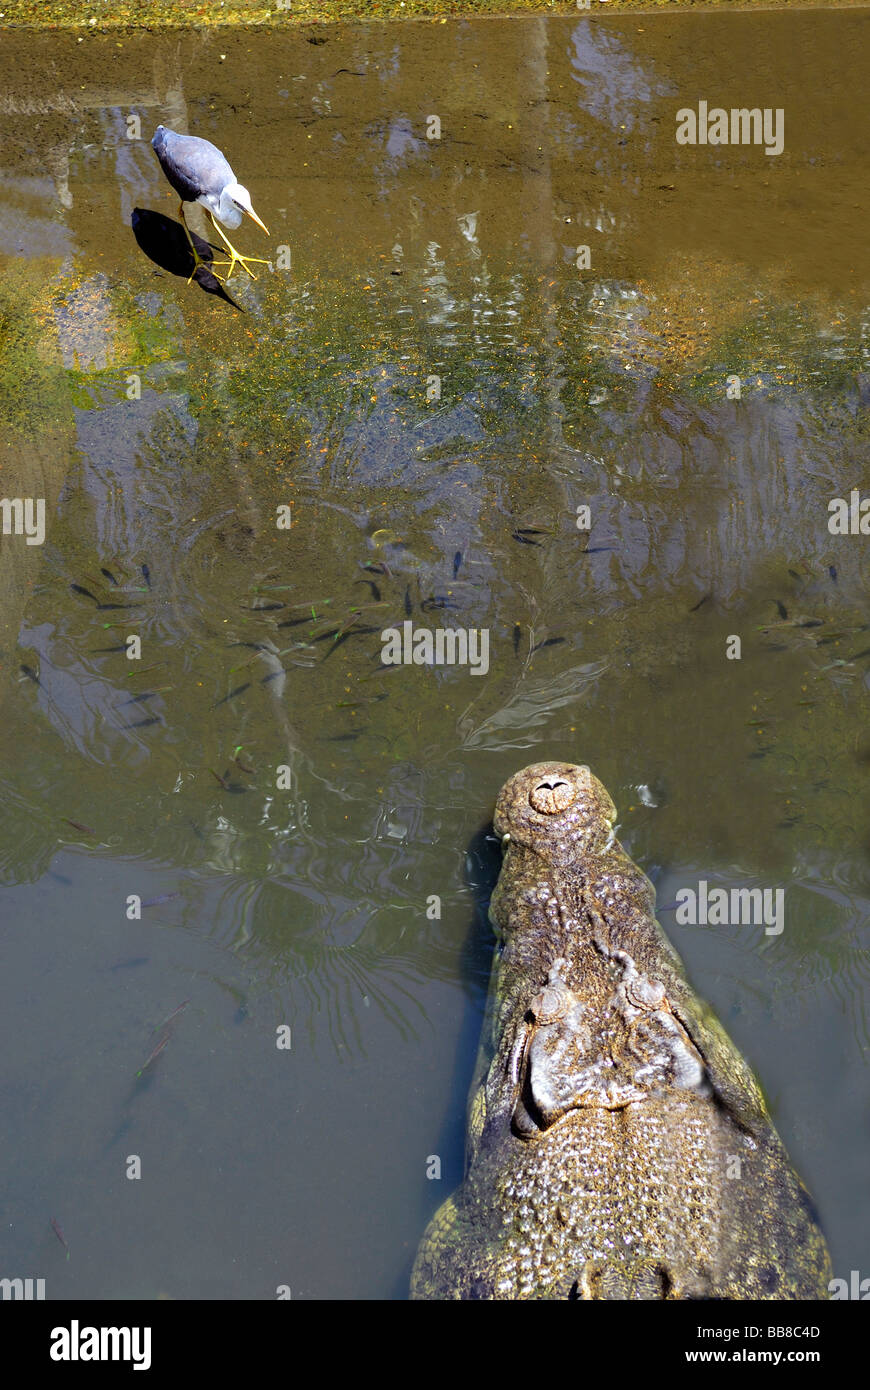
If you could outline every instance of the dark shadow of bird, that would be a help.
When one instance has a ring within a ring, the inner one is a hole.
[[[235,308],[245,312],[226,291],[222,283],[209,267],[213,257],[213,248],[207,241],[192,232],[194,242],[201,264],[196,264],[186,230],[179,222],[153,210],[134,208],[131,218],[131,224],[138,246],[153,263],[169,273],[189,280],[193,278],[205,293],[217,295]]]

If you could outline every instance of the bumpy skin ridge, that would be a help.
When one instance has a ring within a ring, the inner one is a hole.
[[[607,792],[586,767],[542,762],[512,776],[499,794],[494,822],[506,853],[489,913],[499,942],[469,1107],[466,1177],[458,1191],[439,1208],[424,1235],[412,1274],[411,1298],[742,1299],[819,1299],[828,1297],[829,1257],[809,1199],[772,1126],[756,1079],[711,1011],[691,990],[678,957],[655,920],[653,887],[612,835],[616,811]]]

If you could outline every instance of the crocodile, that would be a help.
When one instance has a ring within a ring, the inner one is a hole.
[[[681,961],[655,919],[655,888],[614,837],[615,807],[606,789],[586,766],[544,761],[512,775],[499,794],[493,823],[505,854],[489,911],[497,941],[480,1050],[470,1096],[465,1180],[429,1222],[414,1264],[410,1292],[413,1299],[827,1299],[830,1261],[811,1198],[789,1162],[753,1073],[710,1009],[689,985]]]

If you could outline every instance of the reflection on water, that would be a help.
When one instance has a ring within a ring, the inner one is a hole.
[[[266,1296],[283,1280],[302,1296],[397,1294],[432,1196],[421,1179],[426,1154],[442,1153],[445,1184],[460,1171],[463,1100],[489,962],[484,910],[494,870],[478,839],[502,780],[524,763],[551,756],[590,761],[621,809],[621,836],[667,900],[700,879],[786,888],[785,933],[666,927],[761,1075],[825,1215],[837,1270],[856,1260],[848,1100],[867,1048],[867,712],[869,638],[862,538],[828,531],[828,503],[866,484],[867,295],[855,272],[866,217],[856,121],[838,92],[865,90],[859,15],[730,16],[726,47],[719,17],[348,29],[315,48],[296,35],[234,35],[210,36],[135,36],[106,63],[111,40],[9,38],[18,55],[5,101],[1,392],[7,494],[48,498],[47,542],[36,550],[4,536],[2,871],[14,917],[10,1022],[20,1037],[52,1036],[2,1081],[16,1141],[12,1198],[19,1263],[42,1249],[46,1210],[63,1204],[87,1258],[54,1272],[53,1292],[104,1296],[122,1277],[106,1215],[142,1243],[135,1295]],[[273,235],[240,228],[241,250],[272,256],[272,269],[230,281],[235,307],[187,279],[175,210],[148,141],[159,120],[224,148]],[[724,104],[786,106],[786,150],[676,146],[673,111],[704,89]],[[408,624],[488,633],[488,668],[382,664],[381,632]],[[159,1176],[132,1216],[112,1165],[160,1137]],[[155,1027],[186,997],[191,1006],[142,1085],[129,1089]],[[171,1281],[157,1210],[178,1229]],[[221,1158],[205,1178],[184,1139]],[[274,1047],[280,1025],[293,1028],[289,1058]],[[214,1205],[240,1213],[214,1235]]]

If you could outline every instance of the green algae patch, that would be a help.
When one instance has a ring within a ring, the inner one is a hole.
[[[52,309],[68,383],[75,406],[89,409],[94,403],[92,393],[116,395],[136,399],[146,384],[147,373],[154,365],[175,359],[177,352],[172,334],[161,320],[149,314],[125,287],[111,285],[105,276],[100,273],[86,277],[71,276],[56,285],[52,300]]]
[[[50,536],[60,491],[70,466],[74,421],[69,385],[53,319],[51,278],[57,271],[58,261],[50,258],[35,258],[21,262],[5,260],[0,278],[0,495],[42,509],[46,534]],[[4,527],[0,543],[0,700],[5,716],[9,688],[6,676],[17,669],[17,647],[22,620],[41,569],[41,541],[31,545],[14,526],[11,533]]]
[[[748,394],[782,397],[795,390],[806,391],[816,399],[826,394],[841,396],[851,391],[859,374],[866,370],[866,313],[860,291],[847,292],[841,297],[792,293],[776,273],[764,276],[699,255],[684,264],[678,275],[639,285],[644,303],[643,334],[624,365],[627,372],[642,362],[654,371],[658,386],[699,401],[739,399]]]
[[[7,264],[0,279],[0,426],[28,429],[34,419],[55,419],[64,414],[68,405],[67,381],[51,322],[51,296],[38,266],[31,262],[26,264]]]
[[[271,0],[271,4],[251,4],[244,0],[213,0],[207,5],[198,0],[133,0],[129,3],[116,3],[112,0],[50,0],[8,0],[0,14],[3,25],[51,29],[80,27],[97,31],[117,28],[254,26],[323,25],[344,21],[440,20],[502,16],[540,15],[545,16],[623,12],[686,12],[824,8],[860,9],[860,0],[816,0],[809,6],[805,0],[742,0],[684,0],[591,0],[581,5],[575,0],[444,0],[327,0]],[[311,42],[324,41],[319,35],[311,35]]]

